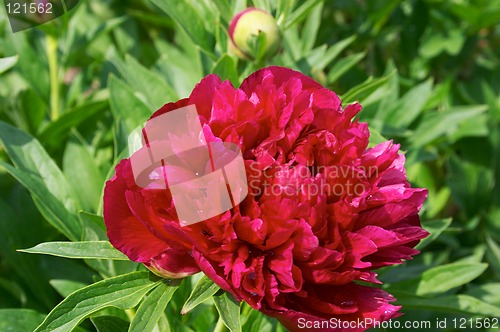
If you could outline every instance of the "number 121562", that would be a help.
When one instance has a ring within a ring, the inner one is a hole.
[[[27,13],[36,14],[46,14],[44,13],[51,14],[52,12],[52,3],[49,2],[45,3],[22,3],[7,3],[6,6],[8,14],[29,14]]]

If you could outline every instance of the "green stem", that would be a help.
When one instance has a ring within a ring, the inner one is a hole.
[[[215,327],[214,332],[225,332],[226,330],[225,326],[221,318],[220,316]]]
[[[60,107],[59,102],[59,87],[58,62],[57,49],[58,47],[57,42],[57,38],[53,36],[48,34],[46,37],[47,53],[49,67],[50,79],[50,99],[51,117],[52,121],[56,120],[59,116]]]

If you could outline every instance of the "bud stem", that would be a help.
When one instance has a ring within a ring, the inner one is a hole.
[[[47,55],[49,67],[50,79],[50,96],[51,118],[52,120],[56,120],[59,116],[59,86],[58,71],[57,38],[49,34],[46,35]]]

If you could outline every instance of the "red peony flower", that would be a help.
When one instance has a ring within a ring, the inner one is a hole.
[[[133,260],[143,263],[157,273],[172,277],[182,277],[201,271],[238,300],[244,300],[254,308],[277,319],[291,331],[298,330],[306,322],[327,322],[332,319],[344,322],[363,320],[382,321],[398,316],[399,307],[389,304],[395,298],[381,289],[358,285],[357,281],[378,283],[374,269],[400,263],[418,253],[413,247],[428,234],[420,225],[418,212],[427,196],[427,189],[411,188],[406,178],[403,155],[398,153],[399,145],[387,142],[367,150],[369,135],[367,124],[352,119],[362,109],[358,103],[343,108],[337,95],[301,73],[282,67],[268,67],[254,73],[245,80],[239,89],[213,75],[206,76],[194,89],[190,97],[164,106],[153,114],[152,118],[186,105],[196,105],[207,141],[232,142],[240,146],[245,162],[249,193],[242,203],[219,216],[185,227],[180,227],[169,189],[140,188],[135,182],[129,158],[122,161],[116,168],[116,174],[106,185],[104,199],[104,216],[111,243]],[[349,330],[365,330],[374,324],[363,327]],[[325,330],[333,330],[332,326],[322,325]]]

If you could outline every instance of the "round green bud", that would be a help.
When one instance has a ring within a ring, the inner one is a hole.
[[[263,10],[251,7],[239,13],[234,17],[229,26],[229,34],[232,44],[229,48],[235,47],[232,52],[241,58],[247,59],[249,58],[259,60],[269,58],[276,54],[280,46],[281,40],[280,32],[277,23],[273,16]]]

